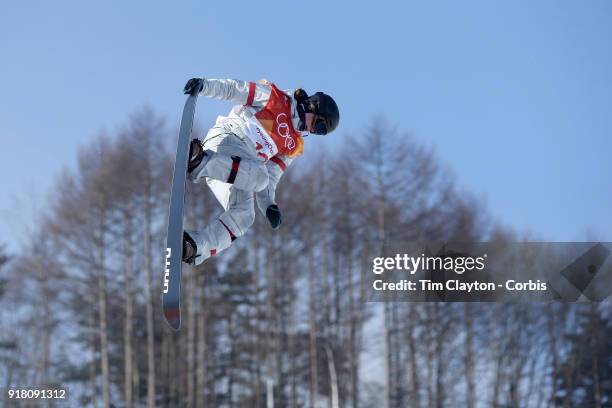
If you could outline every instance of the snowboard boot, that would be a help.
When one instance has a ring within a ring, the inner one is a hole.
[[[197,246],[195,242],[192,238],[187,232],[183,232],[183,251],[182,258],[183,262],[190,264],[195,262],[195,259],[197,255]]]
[[[208,155],[204,149],[200,140],[196,138],[196,139],[191,140],[189,154],[188,170],[188,174],[192,173],[202,162]]]

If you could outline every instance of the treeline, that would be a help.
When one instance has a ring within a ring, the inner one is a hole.
[[[101,135],[80,150],[76,170],[62,173],[50,194],[49,204],[37,223],[28,245],[18,254],[0,253],[0,304],[2,308],[0,343],[0,385],[9,386],[68,387],[74,406],[109,407],[436,407],[612,407],[612,332],[609,306],[550,304],[368,303],[367,268],[372,257],[397,240],[473,241],[517,239],[512,233],[496,224],[477,201],[460,189],[429,148],[378,120],[359,137],[344,138],[334,152],[322,152],[313,140],[306,140],[306,159],[299,159],[284,175],[276,197],[285,219],[279,231],[272,231],[262,217],[230,250],[183,274],[183,329],[173,333],[162,319],[160,300],[166,225],[175,134],[154,111],[146,108],[132,116],[125,128],[111,135]],[[187,219],[190,227],[202,227],[219,215],[221,208],[204,185],[188,186]]]

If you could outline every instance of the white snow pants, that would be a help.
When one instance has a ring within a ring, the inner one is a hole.
[[[208,155],[198,167],[191,173],[189,178],[195,183],[206,182],[225,211],[215,221],[199,231],[186,231],[194,240],[197,246],[196,266],[200,264],[206,259],[229,247],[236,238],[244,235],[255,219],[255,210],[254,193],[262,190],[268,185],[268,175],[265,163],[256,159],[243,140],[221,127],[214,127],[209,130],[203,144],[204,148]]]

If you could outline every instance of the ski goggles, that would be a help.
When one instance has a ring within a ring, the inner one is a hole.
[[[324,117],[320,116],[315,116],[314,120],[313,121],[313,125],[314,133],[318,135],[326,135],[328,132],[328,126],[327,121]]]

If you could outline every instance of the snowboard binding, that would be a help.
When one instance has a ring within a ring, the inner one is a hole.
[[[204,158],[208,155],[204,150],[204,149],[200,140],[196,138],[196,139],[191,140],[189,152],[188,173],[189,174],[199,166]]]
[[[182,258],[183,262],[190,264],[195,262],[195,258],[197,257],[197,246],[195,242],[192,238],[187,232],[183,232],[183,249]]]

